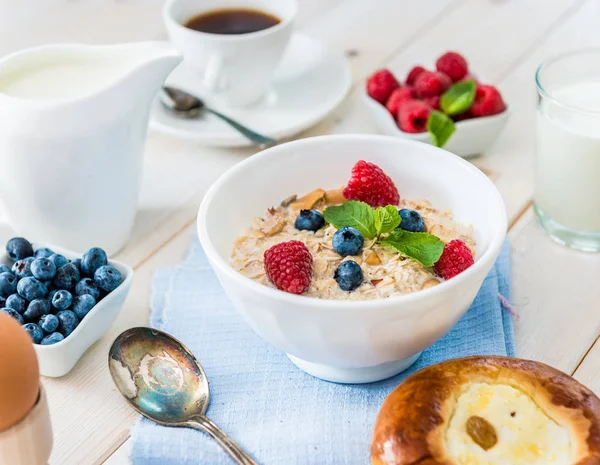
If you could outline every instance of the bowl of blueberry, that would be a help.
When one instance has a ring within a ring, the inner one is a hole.
[[[127,265],[109,259],[103,249],[95,247],[80,255],[57,248],[34,245],[24,238],[16,237],[7,241],[5,254],[0,257],[0,310],[16,319],[32,337],[42,375],[53,377],[63,376],[69,372],[88,348],[104,335],[117,317],[132,284],[133,270]]]

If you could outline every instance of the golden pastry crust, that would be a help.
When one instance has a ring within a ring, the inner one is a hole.
[[[576,459],[573,465],[600,465],[600,399],[591,391],[567,375],[542,363],[506,357],[478,356],[452,360],[428,367],[410,376],[386,398],[376,420],[372,442],[371,457],[372,465],[457,465],[446,449],[444,435],[457,400],[464,388],[473,383],[501,384],[513,387],[528,395],[543,412],[558,424],[569,428]]]

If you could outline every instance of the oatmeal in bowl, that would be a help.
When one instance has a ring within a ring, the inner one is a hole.
[[[298,198],[295,194],[287,197],[279,205],[269,207],[262,217],[255,218],[245,234],[235,240],[229,264],[242,274],[264,285],[297,294],[324,299],[360,300],[385,298],[409,293],[433,287],[452,274],[451,267],[458,266],[461,271],[472,264],[475,247],[472,225],[463,225],[453,220],[452,211],[435,208],[428,199],[401,199],[395,184],[377,165],[361,160],[354,166],[349,186],[328,190],[318,188]],[[298,252],[308,263],[299,263],[297,272],[282,271],[268,262],[278,259],[285,260],[286,267]],[[463,255],[458,254],[452,263],[443,268],[439,261],[449,243],[447,256],[453,256],[453,249],[460,249]],[[300,242],[295,246],[285,246],[289,241]]]
[[[240,315],[261,338],[286,353],[295,365],[314,376],[334,382],[357,383],[377,381],[394,375],[410,366],[422,351],[448,332],[469,307],[500,252],[506,233],[506,215],[502,199],[492,182],[471,164],[439,148],[403,139],[372,135],[340,135],[309,138],[278,145],[253,156],[231,168],[212,185],[200,206],[197,227],[201,245],[223,289]]]

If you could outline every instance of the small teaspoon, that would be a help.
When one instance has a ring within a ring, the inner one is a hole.
[[[256,145],[263,147],[269,147],[277,144],[277,141],[268,137],[255,132],[227,116],[205,105],[203,101],[197,97],[185,91],[172,87],[166,86],[162,88],[160,95],[160,101],[164,108],[176,116],[181,118],[188,119],[196,118],[204,111],[208,112],[218,117],[226,122]]]

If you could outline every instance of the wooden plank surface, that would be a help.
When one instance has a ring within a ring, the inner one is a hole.
[[[486,155],[471,160],[489,174],[503,194],[512,223],[514,303],[520,316],[516,324],[517,347],[521,356],[541,360],[573,374],[600,393],[600,378],[595,369],[600,358],[600,313],[595,310],[600,294],[594,285],[584,285],[600,266],[599,256],[574,252],[556,245],[540,231],[528,206],[532,190],[535,103],[534,70],[542,60],[562,50],[600,44],[599,16],[600,2],[593,0],[555,0],[541,4],[508,0],[437,0],[433,2],[416,2],[409,0],[299,0],[298,29],[318,38],[338,53],[348,54],[352,68],[354,87],[349,97],[331,116],[300,137],[322,134],[376,131],[360,101],[364,78],[375,69],[385,65],[402,75],[415,63],[430,65],[441,52],[452,48],[465,54],[482,79],[499,84],[512,113],[504,134]],[[155,268],[179,262],[193,235],[196,209],[208,186],[226,169],[253,153],[252,149],[227,150],[202,147],[151,132],[147,143],[141,204],[132,239],[118,258],[136,267],[135,282],[122,314],[109,333],[86,354],[74,371],[62,379],[44,380],[50,401],[56,440],[51,465],[104,463],[122,465],[128,462],[128,430],[135,416],[115,390],[106,367],[106,352],[112,340],[125,328],[146,323],[151,279]],[[65,41],[108,43],[165,38],[160,11],[164,0],[40,0],[33,9],[28,2],[0,2],[0,55],[26,46]]]

